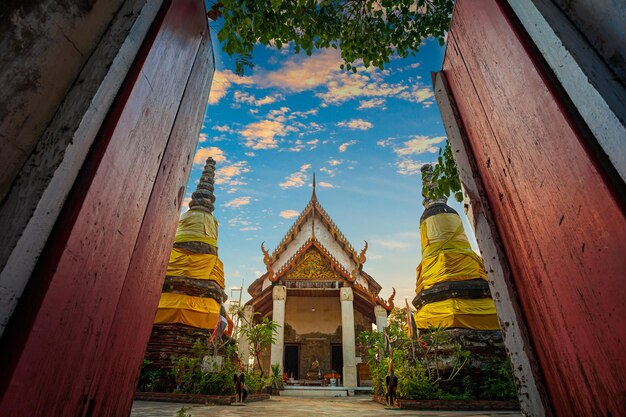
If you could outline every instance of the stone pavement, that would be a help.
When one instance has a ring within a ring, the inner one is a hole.
[[[369,396],[358,396],[343,398],[309,398],[287,397],[273,397],[269,400],[251,403],[241,406],[208,406],[140,401],[134,401],[131,417],[173,417],[182,406],[193,407],[188,412],[194,417],[202,417],[217,416],[221,417],[250,416],[254,417],[261,416],[300,417],[314,416],[325,417],[346,417],[351,416],[366,417],[387,416],[402,417],[406,416],[429,417],[521,417],[520,412],[472,411],[434,411],[390,410],[377,403],[373,402]]]

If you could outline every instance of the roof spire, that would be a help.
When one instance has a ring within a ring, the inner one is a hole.
[[[192,193],[189,205],[190,209],[206,211],[207,212],[212,213],[215,208],[214,204],[215,200],[214,189],[215,163],[216,164],[215,160],[211,157],[209,157],[206,162],[204,169],[195,192]]]
[[[316,181],[315,172],[313,172],[313,176],[312,187],[313,188],[311,200],[313,201],[317,201],[316,192]]]

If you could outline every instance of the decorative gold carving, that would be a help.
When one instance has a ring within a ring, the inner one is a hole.
[[[358,260],[355,267],[351,273],[351,280],[354,281],[357,279],[363,268],[363,264],[365,263],[366,259],[366,252],[368,248],[368,244],[365,240],[365,245],[363,249],[360,253],[358,257]]]
[[[262,242],[261,247],[262,253],[263,251],[264,256],[263,260],[265,265],[268,273],[268,278],[270,281],[274,281],[274,272],[271,266],[271,258],[268,252],[265,248],[264,246],[264,242]]]
[[[343,281],[343,278],[336,272],[332,268],[329,261],[317,250],[312,248],[306,252],[298,263],[287,275],[286,279],[328,280],[339,281]]]

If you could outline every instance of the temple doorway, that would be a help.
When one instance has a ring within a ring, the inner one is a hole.
[[[334,370],[337,374],[342,374],[343,370],[343,352],[341,344],[331,344],[331,370]]]
[[[299,379],[300,355],[300,345],[285,345],[284,365],[284,369],[288,376],[297,380]]]

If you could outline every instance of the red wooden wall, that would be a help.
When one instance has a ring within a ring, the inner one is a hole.
[[[5,333],[0,351],[2,374],[0,381],[0,416],[121,416],[129,414],[140,366],[149,336],[175,231],[177,217],[204,113],[213,72],[208,31],[203,0],[175,0],[164,4],[107,118],[71,193],[33,275]]]
[[[626,223],[623,210],[609,188],[577,125],[576,117],[568,110],[541,64],[541,58],[526,41],[503,0],[457,0],[453,17],[443,69],[464,125],[507,257],[533,347],[543,373],[553,412],[559,416],[626,416],[626,327],[623,321],[626,316]]]

